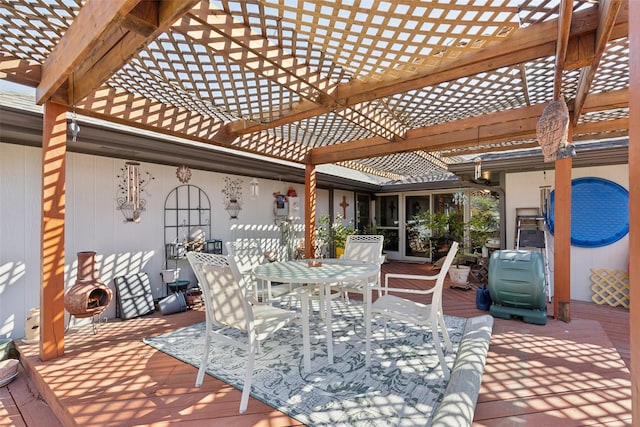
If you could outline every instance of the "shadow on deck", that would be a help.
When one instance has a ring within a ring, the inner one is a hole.
[[[0,425],[35,426],[123,426],[179,423],[183,425],[266,426],[296,426],[299,422],[252,398],[246,413],[240,416],[237,411],[241,392],[211,377],[207,377],[201,389],[193,387],[197,370],[142,343],[143,337],[159,334],[204,320],[204,311],[196,309],[163,317],[160,313],[125,321],[111,320],[94,335],[89,327],[65,337],[65,356],[45,363],[39,361],[37,345],[24,345],[17,342],[25,372],[8,387],[0,389],[0,412],[9,422]],[[546,326],[528,324],[516,319],[511,320],[495,319],[492,338],[475,412],[474,425],[482,426],[501,425],[560,425],[564,427],[589,424],[631,425],[631,395],[628,310],[575,301],[571,303],[573,321],[566,323],[550,318]],[[464,291],[446,286],[443,296],[445,313],[468,318],[486,313],[475,308],[475,290]],[[430,274],[428,265],[391,263],[383,265],[383,272]],[[46,401],[47,405],[37,398],[38,393]]]

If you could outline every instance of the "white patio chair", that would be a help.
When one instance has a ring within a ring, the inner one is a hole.
[[[366,262],[376,264],[380,267],[384,262],[385,258],[382,254],[384,239],[384,235],[349,235],[346,240],[344,253],[340,258],[340,260]],[[353,282],[345,282],[341,283],[339,289],[345,300],[349,302],[349,292],[362,294],[364,296],[368,284],[373,284],[378,287],[380,283],[380,268],[377,276],[367,279]]]
[[[239,273],[238,280],[251,289],[254,296],[264,302],[282,299],[288,296],[292,297],[295,293],[295,289],[293,285],[288,283],[274,284],[257,279],[253,276],[253,268],[264,263],[268,262],[267,258],[263,249],[256,243],[244,241],[226,242],[226,246],[228,254],[233,257]]]
[[[252,269],[256,266],[265,263],[266,259],[262,251],[257,245],[244,242],[226,242],[225,245],[229,256],[234,258],[235,264],[240,275],[237,279],[240,281],[243,287],[247,287],[255,298],[260,298],[262,291],[262,287],[253,276]]]
[[[430,327],[434,344],[444,377],[448,381],[450,374],[449,368],[446,364],[440,342],[439,329],[442,334],[447,351],[452,351],[451,343],[444,319],[442,308],[442,292],[445,278],[458,250],[458,242],[453,242],[441,269],[437,275],[417,275],[390,273],[385,275],[385,284],[382,290],[383,295],[372,303],[372,290],[377,287],[370,285],[365,295],[366,303],[365,315],[366,329],[366,350],[365,365],[370,366],[371,328],[373,317],[380,316],[384,317],[385,341],[387,336],[387,320],[389,319],[401,321],[417,325]],[[431,288],[425,290],[413,289],[407,289],[389,286],[390,279],[402,279],[436,281]],[[390,294],[390,292],[418,295],[432,294],[431,304],[424,304]]]
[[[245,413],[250,393],[255,356],[259,349],[259,343],[295,319],[302,317],[303,329],[303,344],[304,366],[306,371],[310,371],[309,329],[308,310],[302,304],[302,314],[260,303],[249,295],[248,289],[239,282],[233,272],[234,261],[228,256],[198,252],[188,252],[187,257],[203,292],[206,320],[206,333],[204,352],[197,376],[195,386],[202,386],[212,340],[218,340],[245,350],[247,354],[247,364],[239,412]],[[224,333],[231,328],[246,332],[246,341],[242,341]],[[305,296],[301,295],[302,299],[306,300]]]

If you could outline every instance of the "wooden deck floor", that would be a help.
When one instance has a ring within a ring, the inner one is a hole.
[[[207,375],[202,388],[194,388],[196,369],[147,346],[141,341],[143,337],[155,335],[204,320],[202,310],[190,310],[184,313],[165,316],[156,314],[126,321],[111,320],[95,335],[85,330],[66,336],[66,356],[44,364],[38,360],[36,346],[20,346],[24,365],[31,378],[22,373],[17,380],[0,390],[0,426],[131,426],[136,425],[225,426],[259,426],[272,427],[301,425],[296,421],[254,399],[250,399],[248,410],[243,416],[237,413],[241,392]],[[496,319],[474,420],[476,426],[556,426],[599,425],[614,426],[631,425],[631,388],[629,370],[629,314],[627,310],[580,302],[572,302],[572,322],[566,323],[550,319],[546,326],[531,325],[517,320]],[[486,313],[475,309],[475,292],[446,288],[444,294],[444,309],[447,314],[468,317]],[[391,263],[384,266],[384,271],[426,273],[428,265]],[[48,405],[38,399],[34,386]]]

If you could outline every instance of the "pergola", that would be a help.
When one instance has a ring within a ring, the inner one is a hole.
[[[640,259],[638,174],[638,117],[630,117],[630,103],[639,103],[638,85],[628,85],[639,80],[638,58],[629,55],[640,36],[628,19],[640,13],[636,0],[511,0],[444,2],[394,1],[144,0],[4,0],[0,6],[0,78],[37,88],[37,102],[44,105],[42,251],[42,306],[41,357],[46,360],[64,353],[64,170],[69,114],[77,113],[210,144],[303,164],[306,168],[305,217],[307,242],[312,242],[315,220],[315,167],[320,164],[333,163],[392,180],[425,177],[446,171],[449,165],[485,153],[537,147],[536,126],[547,103],[564,98],[569,111],[569,140],[579,145],[606,138],[630,135],[630,259]],[[556,161],[556,237],[555,306],[555,316],[569,321],[571,157]],[[639,343],[631,340],[635,402],[638,398]],[[638,323],[640,302],[631,299],[631,323]],[[640,276],[640,266],[631,264],[631,281]]]

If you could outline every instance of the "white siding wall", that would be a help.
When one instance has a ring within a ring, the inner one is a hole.
[[[67,164],[66,230],[65,249],[67,254],[65,271],[67,288],[75,282],[77,265],[76,253],[82,251],[96,251],[100,279],[113,287],[113,277],[142,271],[148,272],[155,298],[165,295],[159,272],[164,266],[163,208],[167,194],[179,184],[174,167],[142,163],[141,172],[150,172],[155,178],[146,188],[147,207],[139,224],[124,223],[121,213],[116,210],[117,177],[125,160],[69,153]],[[40,289],[41,149],[0,143],[0,336],[18,338],[24,337],[24,320],[30,308],[39,306]],[[224,174],[194,170],[190,184],[200,187],[211,198],[212,238],[228,241],[232,224],[264,224],[273,222],[273,192],[286,193],[290,183],[259,179],[260,196],[253,201],[249,196],[249,177],[241,177],[244,197],[244,203],[238,220],[231,220],[224,208],[221,191],[224,185]],[[590,267],[626,270],[628,262],[628,236],[607,247],[591,249],[572,247],[572,299],[591,301]],[[539,203],[539,186],[554,184],[554,172],[550,171],[545,174],[539,172],[508,174],[505,180],[507,223],[507,245],[514,245],[515,207],[537,207]],[[628,188],[628,165],[575,169],[573,177],[595,176],[608,179]],[[353,219],[355,210],[354,192],[335,191],[333,209],[336,214],[344,212],[340,205],[343,194],[350,205],[346,208],[347,220]],[[318,190],[317,216],[329,212],[329,190]],[[304,219],[304,185],[293,184],[300,199],[299,222]],[[194,280],[186,263],[180,261],[182,279]],[[106,312],[107,317],[115,317],[115,300]]]
[[[627,271],[629,256],[628,235],[610,245],[597,248],[591,248],[571,247],[571,299],[590,301],[593,293],[591,289],[591,268]],[[545,172],[531,172],[508,174],[505,179],[506,219],[507,246],[512,249],[515,243],[516,215],[516,208],[539,207],[540,203],[540,187],[549,186],[553,189],[555,184],[555,175],[553,170]],[[614,182],[629,190],[628,179],[629,175],[628,164],[611,166],[580,168],[573,169],[572,178],[595,177],[606,179]],[[552,281],[554,268],[553,261],[553,236],[549,235],[550,239],[549,246]]]
[[[73,153],[68,153],[66,175],[65,281],[68,288],[76,281],[77,263],[76,252],[95,250],[100,279],[113,289],[113,278],[141,271],[148,273],[155,298],[163,296],[165,291],[159,272],[165,267],[164,250],[164,202],[169,192],[179,185],[175,167],[141,162],[140,173],[150,172],[155,179],[149,183],[143,196],[148,201],[139,223],[124,223],[122,213],[116,209],[118,177],[126,160]],[[40,305],[41,151],[37,148],[0,143],[0,337],[24,338],[24,322],[29,309]],[[259,179],[260,196],[253,201],[249,195],[249,183],[252,177],[242,177],[243,205],[237,220],[231,220],[224,207],[222,191],[225,174],[193,170],[189,184],[200,187],[208,196],[211,203],[212,235],[207,237],[228,241],[232,224],[262,224],[273,223],[273,192],[286,193],[291,183]],[[328,190],[319,190],[318,195],[318,213],[328,212]],[[304,219],[304,185],[292,183],[298,194],[300,202],[299,221]],[[181,279],[195,280],[186,261],[180,260]],[[115,316],[115,292],[114,299],[105,313],[110,318]],[[88,320],[74,321],[71,326]]]

